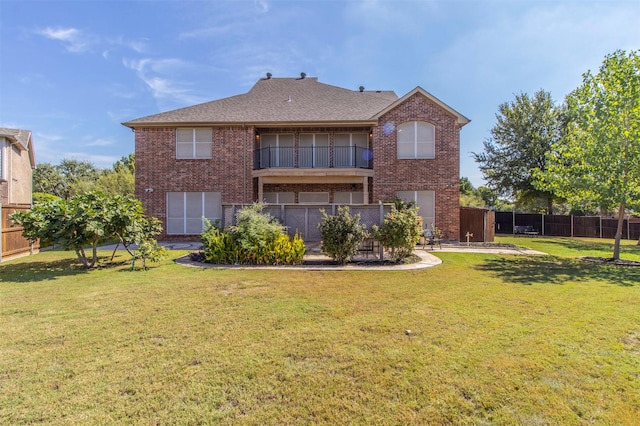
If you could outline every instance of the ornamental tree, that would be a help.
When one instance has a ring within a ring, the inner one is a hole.
[[[325,211],[321,209],[322,219],[318,226],[322,239],[321,249],[325,253],[341,265],[350,261],[357,252],[360,245],[367,236],[365,225],[360,223],[360,214],[351,215],[348,206],[339,206],[336,215],[327,215]]]
[[[618,222],[614,248],[613,259],[619,258],[625,210],[640,207],[640,57],[637,51],[627,52],[619,50],[606,56],[597,75],[589,71],[583,75],[583,84],[566,97],[567,125],[565,137],[554,144],[552,150],[547,157],[547,167],[536,172],[539,182],[539,188],[553,192],[566,198],[572,205],[589,208],[597,208],[601,211],[618,211]]]
[[[22,236],[30,241],[45,240],[66,250],[74,250],[79,260],[85,268],[95,267],[97,263],[97,246],[108,238],[116,238],[125,245],[130,254],[135,255],[128,248],[133,243],[140,244],[149,240],[162,230],[158,219],[145,217],[139,201],[120,196],[109,197],[101,193],[87,193],[69,199],[57,198],[48,198],[40,200],[31,210],[15,212],[10,218],[13,222],[23,227]],[[91,247],[92,253],[89,257],[85,251],[85,247]]]
[[[385,215],[383,223],[380,227],[375,225],[371,227],[374,238],[378,239],[385,248],[390,250],[390,256],[395,261],[401,260],[412,254],[414,249],[420,238],[423,228],[422,218],[418,214],[418,206],[412,206],[398,209],[393,205],[391,212]]]

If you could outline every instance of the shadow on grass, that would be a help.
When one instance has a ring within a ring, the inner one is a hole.
[[[612,256],[613,254],[614,243],[613,239],[606,239],[599,241],[588,241],[576,238],[550,238],[540,237],[543,238],[542,243],[548,245],[553,245],[561,247],[565,249],[572,250],[579,252],[592,251],[599,251],[606,255]],[[636,245],[621,244],[620,249],[621,253],[633,254],[640,255],[640,246]]]
[[[640,284],[640,267],[623,266],[596,264],[576,259],[563,258],[552,256],[514,257],[491,259],[476,268],[482,271],[488,272],[507,282],[525,285],[542,284],[549,284],[560,285],[571,281],[576,282],[599,281],[622,286],[631,286]]]
[[[34,282],[51,280],[65,276],[69,276],[87,273],[89,271],[84,269],[76,259],[63,259],[52,261],[34,261],[5,265],[0,268],[1,281],[10,282]]]

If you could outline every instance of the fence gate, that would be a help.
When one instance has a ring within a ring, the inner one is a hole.
[[[473,234],[469,241],[474,242],[493,242],[494,238],[495,220],[495,213],[493,210],[480,208],[468,207],[460,207],[460,241],[466,241],[467,232]]]

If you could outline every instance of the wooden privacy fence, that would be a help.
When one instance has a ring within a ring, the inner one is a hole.
[[[514,234],[514,226],[530,226],[541,235],[552,236],[577,237],[588,237],[614,239],[617,228],[617,218],[593,216],[554,215],[507,212],[495,212],[495,234]],[[630,218],[624,221],[622,238],[637,241],[640,237],[640,219]]]
[[[0,249],[0,261],[5,260],[9,258],[27,253],[31,253],[39,248],[37,242],[33,247],[28,241],[22,237],[22,227],[16,226],[12,226],[13,224],[9,217],[13,212],[20,211],[29,210],[31,206],[17,205],[0,205],[1,214],[0,229],[1,236]]]

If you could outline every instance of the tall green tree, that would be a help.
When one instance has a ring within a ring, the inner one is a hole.
[[[535,184],[534,169],[546,170],[546,154],[560,137],[562,128],[559,108],[555,106],[550,93],[541,89],[532,96],[525,94],[517,95],[513,101],[499,105],[499,110],[496,115],[497,123],[491,130],[491,136],[484,141],[484,152],[472,154],[479,166],[488,187],[495,191],[498,195],[511,198],[523,202],[530,202],[531,199],[542,198],[546,200],[548,213],[553,214],[554,192],[548,189],[540,190]]]
[[[67,199],[71,198],[76,195],[89,192],[93,189],[96,181],[99,177],[100,173],[98,169],[90,162],[81,160],[64,159],[57,165],[53,166],[49,163],[43,163],[37,166],[33,174],[33,183],[35,191],[55,195]]]
[[[565,138],[556,144],[548,157],[547,168],[537,171],[541,188],[557,193],[565,197],[575,206],[618,212],[618,224],[615,239],[613,259],[619,258],[625,210],[640,207],[640,56],[637,51],[626,52],[619,50],[606,56],[597,74],[586,72],[583,76],[583,84],[566,97],[567,117],[568,122]]]
[[[33,190],[36,192],[54,195],[60,197],[66,193],[66,184],[63,177],[56,168],[55,166],[45,162],[37,165],[33,172],[32,178],[33,182]]]

